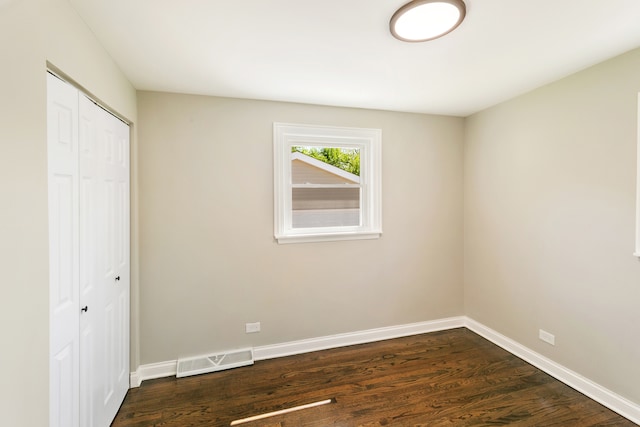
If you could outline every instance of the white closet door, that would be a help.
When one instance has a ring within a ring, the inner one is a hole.
[[[51,313],[50,320],[51,376],[50,380],[51,426],[77,427],[109,426],[125,396],[129,382],[129,127],[96,105],[74,88],[48,74],[48,122]]]
[[[129,388],[129,331],[130,281],[130,222],[129,175],[129,127],[117,118],[102,110],[102,126],[98,133],[104,173],[102,184],[103,213],[101,226],[105,232],[105,241],[101,264],[102,268],[101,281],[104,287],[104,293],[101,307],[104,324],[104,368],[106,375],[103,398],[106,416],[110,424],[116,414]]]
[[[102,396],[102,383],[105,382],[103,341],[104,321],[101,308],[104,297],[104,285],[101,280],[102,262],[105,242],[104,227],[101,226],[104,206],[102,200],[104,169],[101,162],[100,147],[97,136],[102,126],[100,115],[96,114],[96,106],[84,96],[79,95],[79,121],[80,125],[79,142],[79,149],[80,237],[80,297],[81,305],[80,330],[80,426],[85,427],[105,426],[109,423],[106,418]]]
[[[78,95],[77,90],[48,74],[47,121],[49,231],[50,307],[50,427],[78,427],[79,408],[78,399],[79,385],[79,315],[80,311],[79,296],[79,235],[77,226],[78,216]]]

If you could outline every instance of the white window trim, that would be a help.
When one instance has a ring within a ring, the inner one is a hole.
[[[377,239],[382,235],[381,170],[381,129],[373,129],[336,127],[279,123],[274,123],[274,235],[278,243],[294,243],[370,239]],[[292,228],[292,204],[291,159],[291,146],[306,146],[360,148],[361,175],[360,184],[362,189],[361,202],[362,225],[351,227],[332,227]]]

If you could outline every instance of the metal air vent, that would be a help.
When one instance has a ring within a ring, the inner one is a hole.
[[[253,349],[248,349],[236,350],[229,352],[178,359],[176,377],[178,378],[233,368],[250,365],[254,364]]]

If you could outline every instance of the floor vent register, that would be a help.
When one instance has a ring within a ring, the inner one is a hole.
[[[254,361],[253,349],[248,349],[236,350],[229,352],[178,359],[177,366],[177,372],[176,377],[178,378],[229,369],[244,366],[252,365]]]

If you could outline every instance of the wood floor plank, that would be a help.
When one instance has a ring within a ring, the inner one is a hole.
[[[457,329],[258,362],[252,366],[186,378],[166,378],[144,382],[140,388],[130,390],[112,426],[117,427],[229,426],[232,421],[327,399],[335,399],[329,404],[248,423],[242,427],[364,427],[405,426],[411,427],[513,425],[524,426],[631,426],[636,425],[465,328]]]

